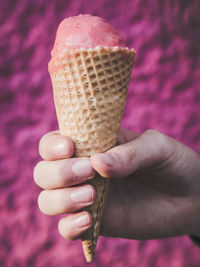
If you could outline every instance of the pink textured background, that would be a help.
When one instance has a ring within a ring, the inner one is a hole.
[[[82,13],[89,13],[103,17],[116,27],[127,40],[129,46],[136,49],[137,55],[122,125],[139,132],[148,128],[154,128],[162,131],[190,146],[200,153],[200,37],[199,31],[200,23],[200,1],[175,0],[167,1],[151,0],[147,1],[109,0],[96,1],[86,0],[68,0],[58,1],[38,0],[32,1],[20,0],[5,1],[1,0],[0,28],[0,108],[1,112],[0,125],[0,239],[0,266],[7,267],[11,266],[64,267],[86,266],[79,241],[72,242],[62,239],[57,232],[57,218],[49,217],[40,213],[37,206],[37,196],[40,190],[33,182],[32,173],[34,165],[39,161],[39,157],[37,148],[39,139],[44,133],[57,128],[51,85],[47,67],[58,23],[65,17]],[[106,238],[100,237],[97,253],[94,262],[89,266],[111,266],[120,267],[124,266],[149,267],[191,267],[200,266],[200,248],[195,247],[187,237],[148,241],[144,242]]]

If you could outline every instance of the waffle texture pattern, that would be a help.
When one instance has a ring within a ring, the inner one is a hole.
[[[135,53],[134,49],[122,48],[117,47],[111,48],[105,48],[97,47],[94,49],[65,49],[60,56],[50,61],[49,66],[49,70],[52,81],[56,110],[60,131],[62,135],[70,136],[75,144],[75,152],[76,156],[89,156],[96,153],[106,151],[116,144],[117,135],[123,112]]]
[[[96,153],[105,152],[116,144],[117,139],[117,135],[123,112],[128,89],[129,82],[135,55],[135,50],[133,49],[115,47],[111,48],[107,47],[97,47],[93,49],[67,49],[63,50],[60,56],[51,60],[49,64],[49,71],[52,82],[57,117],[61,134],[67,136],[71,137],[75,145],[75,156],[90,156]],[[102,217],[108,186],[108,180],[97,175],[91,182],[96,189],[97,195],[95,203],[87,209],[91,214],[93,218],[93,226],[82,235],[82,243],[85,256],[87,262],[91,262],[96,250],[96,245],[100,229]]]

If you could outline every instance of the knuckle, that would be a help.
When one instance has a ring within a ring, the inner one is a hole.
[[[150,140],[148,141],[151,142],[153,145],[156,157],[157,157],[164,160],[170,155],[171,155],[174,149],[174,143],[171,138],[170,138],[166,135],[158,131],[153,129],[148,129],[150,130],[145,131],[143,135]]]
[[[46,207],[45,209],[46,204],[45,206],[46,200],[46,190],[42,190],[44,191],[41,191],[38,197],[38,206],[41,212],[45,214],[46,214]]]
[[[64,194],[61,193],[57,191],[47,189],[42,191],[41,192],[38,197],[38,206],[41,212],[45,214],[46,215],[56,215],[61,214],[65,212],[68,212],[68,206],[65,205],[66,202],[64,198]]]
[[[158,131],[153,129],[150,129],[146,131],[143,133],[143,137],[144,136],[149,138],[151,142],[155,142],[158,147],[162,147],[165,146],[166,143],[168,138],[166,135]]]
[[[45,143],[47,139],[51,136],[53,136],[51,135],[55,132],[48,132],[46,133],[40,138],[39,145],[43,145],[43,143]]]
[[[41,166],[41,161],[37,163],[33,171],[33,175],[35,183],[38,185],[39,185],[40,172]]]
[[[38,144],[39,149],[39,153],[42,158],[49,158],[49,151],[51,151],[51,142],[52,138],[54,141],[57,137],[54,132],[49,132],[45,134],[44,134],[41,138],[39,142],[39,146]]]
[[[65,224],[63,223],[63,219],[60,219],[58,223],[58,231],[62,237],[66,238],[66,230],[64,233],[63,229],[63,226],[65,225],[66,227],[66,222]]]
[[[59,220],[58,225],[58,231],[63,238],[70,240],[74,240],[76,238],[73,235],[73,226],[69,224],[68,218],[63,218]]]
[[[39,142],[38,148],[39,146],[39,150],[40,156],[42,154],[45,147],[46,141],[48,134],[48,133],[43,136],[41,138]]]

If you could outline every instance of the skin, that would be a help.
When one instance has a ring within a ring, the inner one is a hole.
[[[94,155],[90,158],[72,158],[74,150],[72,141],[67,137],[60,136],[58,131],[49,133],[42,137],[39,146],[39,151],[43,160],[38,163],[34,170],[35,183],[43,189],[38,198],[39,207],[42,212],[49,215],[68,214],[58,222],[58,230],[65,239],[77,239],[87,229],[91,226],[92,220],[90,213],[79,210],[92,204],[96,196],[94,187],[87,183],[98,172],[104,177],[110,178],[110,184],[107,201],[102,222],[101,235],[106,236],[143,240],[185,235],[191,235],[200,236],[200,156],[188,147],[173,139],[155,130],[148,130],[140,135],[124,129],[120,129],[118,140],[118,145],[105,153]],[[76,164],[81,161],[81,166]]]

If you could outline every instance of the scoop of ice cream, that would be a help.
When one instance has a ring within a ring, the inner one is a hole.
[[[93,48],[97,46],[104,46],[115,47],[113,46],[126,47],[124,40],[122,38],[112,26],[103,19],[99,17],[86,14],[83,15],[69,17],[63,20],[60,24],[57,31],[55,42],[52,52],[51,51],[52,58],[57,57],[61,53],[64,48]]]

